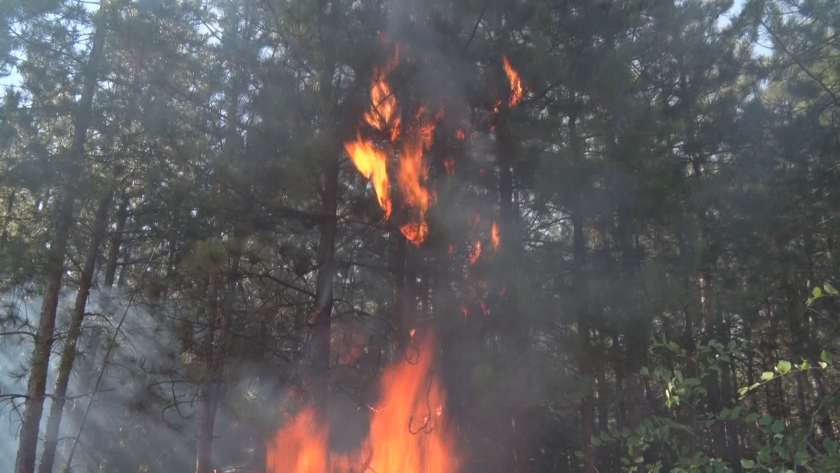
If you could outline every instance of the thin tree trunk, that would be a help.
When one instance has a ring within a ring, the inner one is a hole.
[[[77,352],[76,348],[80,334],[89,292],[92,285],[93,275],[101,241],[107,224],[109,211],[113,196],[113,189],[109,189],[99,202],[92,226],[92,233],[87,252],[69,328],[67,332],[54,390],[54,394],[48,419],[44,441],[44,446],[38,469],[39,473],[51,473],[53,467],[58,440],[58,436],[63,414],[70,377]]]
[[[219,372],[216,336],[218,314],[219,274],[222,268],[214,268],[208,276],[206,316],[207,320],[207,332],[203,340],[202,353],[206,368],[203,379],[199,387],[198,397],[199,405],[197,417],[196,473],[210,473],[212,449],[216,411],[218,403],[218,383]]]
[[[5,249],[8,240],[9,230],[11,222],[13,216],[14,204],[17,196],[17,192],[14,188],[10,193],[6,203],[6,209],[4,218],[3,222],[2,235],[0,235],[0,249]]]
[[[721,391],[721,400],[723,407],[731,410],[735,407],[734,398],[734,387],[735,383],[732,377],[731,363],[722,360],[719,365],[720,369]],[[740,454],[736,423],[728,421],[724,423],[726,438],[726,459],[729,464],[736,465],[740,462]],[[720,341],[726,346],[731,339],[731,334],[728,321],[724,321],[719,327],[719,333]]]
[[[83,86],[81,98],[76,111],[73,142],[68,154],[68,171],[58,199],[58,205],[54,223],[54,231],[45,271],[46,286],[32,356],[32,361],[26,394],[26,408],[22,418],[19,437],[19,444],[15,466],[15,473],[34,473],[35,467],[39,428],[42,416],[50,353],[52,348],[56,318],[56,314],[64,269],[64,260],[72,224],[78,180],[83,166],[85,144],[90,123],[93,98],[96,88],[98,72],[104,44],[106,31],[104,25],[100,23],[96,27]]]
[[[406,265],[407,242],[405,237],[397,227],[390,231],[391,241],[391,265],[394,286],[393,297],[393,305],[389,319],[393,334],[392,355],[395,359],[400,357],[399,353],[406,348],[408,341],[405,319],[407,306]]]

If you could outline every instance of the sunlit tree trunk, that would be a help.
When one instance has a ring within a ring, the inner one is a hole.
[[[2,234],[0,234],[0,250],[5,249],[9,234],[14,208],[15,201],[17,196],[17,189],[12,189],[6,201],[6,206],[2,229]]]
[[[31,360],[31,365],[26,394],[26,407],[20,424],[19,444],[15,466],[15,473],[34,473],[39,430],[42,416],[49,362],[53,342],[56,314],[64,269],[64,260],[72,224],[79,176],[83,167],[85,144],[90,123],[93,98],[96,89],[98,72],[106,35],[105,25],[100,22],[96,27],[84,79],[81,97],[76,110],[73,143],[67,154],[68,168],[59,196],[53,224],[53,230],[45,273],[46,285]]]

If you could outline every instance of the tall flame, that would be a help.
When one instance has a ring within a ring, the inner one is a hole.
[[[381,397],[370,420],[370,433],[357,453],[343,454],[331,453],[328,446],[328,428],[322,425],[311,409],[304,410],[282,428],[268,445],[267,458],[267,473],[353,473],[367,470],[391,473],[457,473],[459,461],[454,448],[454,439],[443,424],[445,409],[445,392],[433,375],[434,345],[430,336],[418,345],[416,354],[411,350],[401,362],[387,369],[380,382]]]
[[[511,94],[509,100],[509,107],[513,108],[520,102],[523,97],[523,89],[520,77],[516,70],[512,68],[507,58],[503,56],[503,60],[505,73],[510,83]]]
[[[428,169],[423,156],[424,149],[430,147],[434,137],[435,121],[440,119],[445,111],[441,108],[433,121],[423,121],[426,114],[426,107],[419,107],[412,121],[406,124],[404,134],[396,97],[387,81],[388,76],[399,60],[400,46],[397,44],[396,54],[392,62],[382,69],[374,68],[374,81],[370,90],[371,102],[370,107],[363,115],[364,121],[373,128],[382,131],[390,131],[390,144],[384,147],[389,150],[396,149],[399,139],[403,141],[399,161],[397,183],[405,205],[409,210],[409,221],[400,225],[400,229],[405,236],[416,245],[420,245],[425,239],[428,233],[427,215],[428,207],[434,196],[427,187]],[[390,198],[390,183],[387,166],[389,155],[377,148],[371,140],[365,139],[359,133],[356,140],[345,143],[345,147],[359,172],[372,181],[380,205],[384,211],[386,220],[390,217],[392,206]]]
[[[375,148],[371,142],[358,135],[356,140],[351,142],[345,143],[345,148],[359,172],[372,181],[380,207],[384,210],[386,220],[390,215],[392,205],[390,199],[390,189],[389,178],[387,172],[387,157],[385,153]]]
[[[421,135],[418,141],[410,140],[406,142],[400,156],[400,164],[398,174],[398,182],[406,205],[416,210],[421,221],[407,223],[401,227],[402,233],[417,246],[424,241],[428,232],[426,216],[430,201],[430,192],[425,186],[428,176],[428,169],[423,160],[423,145],[427,138],[423,134],[424,126],[421,130]]]

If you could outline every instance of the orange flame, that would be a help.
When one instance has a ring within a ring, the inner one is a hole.
[[[367,123],[379,130],[383,130],[389,123],[396,109],[397,105],[396,98],[384,78],[384,75],[375,70],[375,75],[380,77],[371,89],[371,99],[372,105],[371,109],[364,114],[364,118]]]
[[[390,215],[391,211],[390,190],[389,178],[387,172],[387,156],[381,151],[376,149],[370,141],[365,140],[359,135],[356,140],[351,142],[345,143],[345,148],[359,172],[372,181],[380,207],[384,210],[386,220]]]
[[[403,125],[398,112],[398,103],[387,81],[387,76],[399,61],[400,45],[397,45],[395,56],[392,62],[382,70],[378,68],[374,69],[374,82],[371,88],[371,106],[364,114],[364,121],[375,129],[382,131],[390,131],[390,141],[394,144],[403,137],[403,144],[399,159],[397,182],[404,203],[410,211],[410,221],[401,225],[400,229],[405,236],[416,245],[420,245],[425,239],[428,233],[428,225],[426,219],[428,208],[434,197],[427,187],[428,175],[428,168],[423,159],[424,148],[431,146],[434,136],[435,122],[443,116],[444,110],[442,106],[432,121],[423,121],[428,115],[425,107],[420,106],[409,123]],[[392,207],[387,167],[388,155],[376,148],[372,142],[359,137],[355,140],[344,144],[358,170],[373,183],[380,205],[385,212],[386,220],[390,217]],[[387,146],[388,151],[397,147]]]
[[[511,66],[507,58],[503,56],[503,60],[505,73],[510,83],[511,95],[509,99],[509,107],[513,108],[520,102],[523,97],[523,87],[519,75]]]
[[[456,132],[456,138],[459,140],[464,140],[465,138],[465,134],[463,130],[462,129],[458,129]]]
[[[370,420],[370,434],[359,451],[351,454],[336,454],[328,449],[328,432],[311,409],[304,410],[278,432],[268,446],[267,459],[267,473],[349,473],[369,470],[392,473],[457,473],[459,460],[454,451],[454,439],[442,423],[445,410],[445,393],[432,372],[434,345],[429,336],[418,345],[418,353],[409,352],[408,357],[386,371],[380,382],[381,398]]]
[[[473,250],[470,255],[470,265],[474,265],[478,260],[481,254],[482,250],[482,248],[481,241],[477,241]]]
[[[423,215],[428,208],[430,200],[430,195],[428,190],[423,186],[428,178],[428,169],[423,160],[422,148],[419,143],[406,143],[400,157],[400,164],[398,174],[398,181],[405,203],[412,207],[418,208]]]
[[[414,222],[405,224],[400,227],[401,231],[406,238],[414,244],[419,246],[425,239],[428,234],[428,225],[423,221],[418,223]]]
[[[498,250],[500,243],[499,229],[497,223],[498,222],[493,221],[491,229],[491,239],[492,245],[494,250]]]

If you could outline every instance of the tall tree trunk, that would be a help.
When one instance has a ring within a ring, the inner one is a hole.
[[[34,473],[39,430],[42,416],[50,354],[53,342],[56,314],[64,269],[64,260],[72,224],[78,180],[84,164],[84,149],[91,118],[92,105],[106,32],[102,14],[97,14],[100,20],[96,26],[81,96],[76,110],[73,142],[68,154],[68,170],[59,197],[54,222],[53,236],[45,270],[46,285],[39,320],[39,326],[35,337],[26,395],[26,408],[22,418],[19,437],[19,444],[15,466],[15,473]]]
[[[324,184],[322,196],[322,218],[319,244],[317,285],[314,310],[310,320],[313,331],[311,369],[309,386],[313,404],[320,415],[326,415],[328,404],[330,357],[331,318],[333,306],[333,280],[336,272],[335,249],[337,230],[337,207],[340,151],[338,146],[329,146],[330,156],[326,156],[324,168]],[[327,55],[321,75],[321,99],[328,121],[333,122],[336,116],[332,90],[333,86],[332,82],[336,66],[335,59],[332,51],[325,51]],[[325,17],[328,22],[333,21],[336,9],[334,6]]]
[[[582,201],[578,201],[572,214],[573,232],[573,293],[577,303],[578,346],[578,361],[580,376],[584,384],[584,391],[580,402],[581,424],[581,449],[583,453],[584,473],[596,473],[595,459],[591,441],[594,430],[594,402],[593,388],[594,378],[591,363],[590,328],[588,305],[588,293],[585,269],[586,261],[586,243],[584,229],[585,223],[581,208]],[[580,145],[577,130],[577,118],[574,113],[569,116],[569,128],[571,149],[577,162],[582,160]]]
[[[211,473],[212,469],[211,461],[215,419],[218,402],[218,396],[220,369],[218,365],[218,343],[216,339],[216,332],[218,324],[219,283],[221,268],[213,268],[208,275],[207,298],[205,311],[207,323],[206,333],[203,340],[201,352],[204,360],[205,368],[198,392],[199,407],[197,416],[196,473]]]
[[[732,410],[735,406],[734,398],[735,392],[735,384],[736,380],[732,377],[731,363],[722,360],[719,364],[720,383],[721,395],[721,402],[723,407]],[[729,464],[736,465],[740,462],[741,457],[736,422],[725,421],[724,425],[726,432],[726,459]],[[719,339],[726,347],[731,339],[730,325],[728,320],[724,320],[719,327]]]
[[[114,232],[110,234],[108,253],[106,257],[105,268],[102,285],[100,286],[98,304],[101,316],[110,320],[113,309],[113,291],[117,266],[123,234],[129,214],[128,210],[129,202],[127,195],[124,195],[116,214],[116,224]],[[92,396],[97,396],[92,392],[95,387],[95,362],[101,346],[101,339],[104,329],[96,322],[91,331],[90,339],[88,343],[87,351],[83,353],[83,362],[78,372],[80,379],[79,385]],[[68,414],[72,423],[78,423],[82,412],[81,406],[74,401],[71,404],[71,408]],[[93,429],[94,435],[99,433],[97,429]],[[97,444],[96,440],[92,440],[93,444]]]
[[[122,243],[123,234],[128,216],[129,198],[124,194],[116,215],[116,223],[114,232],[110,234],[108,252],[106,257],[104,277],[99,296],[99,310],[103,317],[110,317],[113,299],[113,291],[118,260]],[[93,327],[89,344],[89,351],[85,356],[81,371],[81,375],[84,380],[82,386],[89,386],[93,378],[93,371],[96,355],[100,347],[102,331],[99,325]]]
[[[639,263],[634,243],[633,230],[635,215],[629,166],[626,171],[621,169],[622,164],[619,160],[617,137],[617,118],[608,114],[605,125],[605,148],[614,172],[615,185],[619,201],[617,206],[618,234],[618,243],[620,251],[622,289],[628,298],[625,309],[629,311],[634,298],[633,277],[637,270]],[[646,329],[643,324],[638,323],[633,313],[629,312],[625,317],[626,370],[624,399],[627,412],[628,427],[634,431],[641,425],[644,415],[644,397],[643,388],[639,375],[646,346]]]
[[[99,247],[107,224],[109,211],[113,197],[113,189],[109,189],[99,202],[92,226],[92,232],[81,277],[70,324],[67,332],[54,390],[54,394],[48,419],[44,441],[44,446],[38,469],[39,473],[51,473],[53,467],[58,440],[58,436],[63,414],[70,377],[77,352],[76,349],[87,304],[87,300],[92,283],[95,266],[99,251]]]
[[[597,380],[597,391],[598,395],[596,404],[598,417],[598,432],[609,431],[609,414],[608,399],[610,396],[610,389],[607,383],[605,370],[605,366],[603,359],[599,359],[595,369]]]
[[[817,366],[820,359],[820,350],[817,338],[819,331],[818,322],[812,311],[807,311],[804,323],[806,334],[806,350],[808,359],[812,366]],[[816,251],[814,237],[809,227],[804,233],[803,243],[807,267],[805,288],[809,293],[816,284],[814,274],[814,263],[813,256]],[[820,369],[811,370],[811,382],[815,401],[814,405],[819,406],[826,399],[827,393],[823,378],[823,373]],[[832,421],[827,409],[822,409],[817,418],[817,426],[821,434],[825,437],[833,437]],[[830,257],[825,260],[831,261]]]

